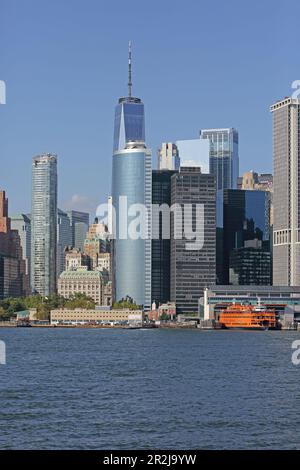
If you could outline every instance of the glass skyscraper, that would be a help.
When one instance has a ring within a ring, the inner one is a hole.
[[[113,229],[115,238],[114,243],[113,255],[115,300],[119,301],[129,296],[139,305],[143,305],[148,310],[151,305],[151,186],[152,182],[151,151],[147,149],[144,143],[133,143],[128,145],[124,149],[114,153],[113,158],[112,201],[116,216]],[[145,222],[147,238],[132,239],[128,233],[129,224],[136,218],[129,215],[125,227],[124,237],[120,232],[121,228],[120,219],[126,217],[126,212],[135,204],[141,204],[147,208],[148,218]],[[121,206],[120,197],[126,198],[127,208]]]
[[[151,192],[152,178],[151,151],[146,148],[145,141],[144,106],[140,99],[131,96],[131,45],[129,45],[129,64],[128,97],[120,98],[115,110],[114,145],[112,180],[112,204],[115,210],[115,219],[113,223],[114,240],[113,245],[113,277],[114,295],[116,302],[129,296],[139,305],[143,305],[148,310],[151,306]],[[128,210],[135,204],[141,204],[146,208],[148,216],[144,228],[147,237],[133,239],[128,233],[128,229],[131,223],[136,217],[127,214],[127,209],[122,207],[120,198],[125,198]],[[120,219],[128,216],[125,228],[125,235],[120,233],[121,226]]]
[[[216,180],[216,190],[231,189],[237,189],[237,179],[239,175],[239,165],[238,142],[238,133],[236,129],[232,128],[225,128],[223,129],[210,129],[200,130],[200,139],[207,139],[210,141],[209,160],[209,172],[215,176]]]
[[[270,283],[271,276],[270,239],[270,225],[269,221],[270,203],[270,193],[265,191],[255,190],[224,190],[223,213],[223,231],[224,235],[223,244],[223,275],[220,281],[224,284],[230,284],[230,269],[232,274],[236,269],[235,265],[242,262],[244,279],[255,279],[256,284],[264,284],[268,278]],[[255,274],[258,269],[258,261],[264,260],[264,271],[261,271],[261,280],[259,279],[258,272]],[[270,253],[266,256],[264,252]]]
[[[33,292],[46,296],[56,291],[56,272],[57,250],[57,159],[56,155],[48,154],[44,154],[33,158],[32,165],[32,201],[31,224],[31,285]]]
[[[127,142],[134,141],[145,141],[145,133],[144,110],[144,105],[139,98],[129,97],[120,98],[115,110],[114,142],[113,148],[114,152],[124,149]]]

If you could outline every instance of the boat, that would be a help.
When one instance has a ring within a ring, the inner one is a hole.
[[[230,329],[238,329],[261,330],[277,329],[276,313],[274,309],[269,309],[263,305],[262,306],[259,300],[258,305],[249,305],[237,304],[235,303],[220,312],[218,321],[222,324],[223,328]]]

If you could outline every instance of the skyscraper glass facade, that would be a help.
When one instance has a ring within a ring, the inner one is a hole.
[[[226,128],[224,129],[210,129],[200,130],[200,139],[207,139],[210,141],[209,160],[209,172],[215,176],[216,180],[217,190],[230,189],[237,189],[237,179],[239,175],[239,165],[238,142],[238,133],[236,129],[232,128]]]
[[[233,250],[247,247],[247,242],[254,240],[262,241],[261,248],[270,253],[270,226],[269,222],[270,202],[270,192],[255,190],[224,190],[223,223],[224,242],[223,251],[223,278],[221,283],[225,284],[229,284],[229,264],[230,256]],[[248,265],[249,270],[253,269],[250,262],[250,257]],[[271,266],[267,267],[270,271]],[[251,256],[251,250],[248,250]]]
[[[113,252],[114,279],[115,299],[118,301],[129,296],[139,305],[144,305],[147,310],[151,305],[151,186],[152,182],[151,153],[144,144],[138,143],[113,154],[112,200],[116,215],[114,227],[114,234],[115,236]],[[138,238],[133,240],[128,233],[129,224],[137,217],[128,215],[126,208],[120,206],[120,197],[127,197],[126,203],[128,209],[134,204],[141,204],[145,206],[148,212],[147,227],[147,239]],[[120,218],[128,216],[127,222],[125,222],[125,233],[124,238],[120,232],[121,229]]]
[[[152,238],[152,277],[151,281],[152,297],[152,301],[157,304],[168,302],[170,299],[170,284],[171,280],[170,265],[170,239],[163,239],[162,232],[162,219],[160,216],[159,220],[152,221],[152,231],[156,230],[155,224],[159,224],[158,228],[159,238]],[[160,206],[165,203],[169,208],[171,205],[171,176],[177,172],[175,171],[163,170],[153,170],[152,175],[152,203]]]
[[[115,152],[124,149],[127,143],[133,141],[145,141],[145,130],[144,109],[144,105],[139,98],[128,97],[126,98],[120,98],[119,102],[115,109],[114,141],[113,150]]]
[[[57,158],[55,155],[45,154],[33,158],[32,167],[32,200],[31,223],[31,285],[33,292],[46,296],[56,291],[57,231]]]

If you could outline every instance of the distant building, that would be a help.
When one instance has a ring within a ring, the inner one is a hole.
[[[198,299],[203,293],[204,288],[215,283],[216,271],[216,193],[214,176],[200,173],[200,168],[181,168],[179,173],[172,176],[171,181],[171,204],[177,204],[178,208],[175,215],[171,220],[171,301],[175,303],[178,313],[189,313],[196,312],[198,308]],[[199,240],[203,240],[203,244],[198,240],[198,245],[185,237],[183,226],[179,227],[176,222],[177,214],[188,204],[192,204],[193,211],[185,214],[184,219],[187,224],[188,220]],[[196,204],[204,209],[204,219],[199,220],[196,226]],[[194,249],[187,247],[189,243],[194,243]]]
[[[30,280],[30,275],[31,253],[31,223],[30,216],[25,214],[18,214],[10,217],[11,221],[11,229],[17,231],[19,235],[21,243],[22,251],[26,266],[26,274]]]
[[[209,141],[197,138],[199,139],[181,140],[176,141],[176,145],[178,149],[178,152],[180,160],[180,167],[197,167],[201,168],[201,173],[209,173],[210,146]]]
[[[221,128],[219,129],[204,129],[200,130],[200,139],[206,139],[210,142],[209,163],[209,172],[215,176],[216,180],[216,190],[231,189],[236,189],[239,172],[238,130],[231,128]]]
[[[72,246],[79,249],[83,251],[84,242],[89,226],[89,213],[78,211],[72,210],[70,211],[66,211],[70,221],[72,232]]]
[[[80,249],[78,249],[70,247],[66,247],[65,250],[65,269],[63,270],[70,271],[75,271],[78,269],[82,267],[87,267],[87,269],[90,265],[90,260],[88,256],[86,254],[82,253]]]
[[[73,271],[65,271],[59,276],[58,283],[58,294],[65,298],[69,298],[73,296],[78,293],[84,294],[88,297],[92,298],[97,305],[102,305],[103,295],[103,282],[102,277],[100,272],[94,271],[89,271],[83,268]]]
[[[26,271],[26,263],[23,257],[21,240],[17,230],[12,230],[11,225],[11,221],[8,215],[8,201],[6,198],[4,191],[0,191],[0,300],[9,297],[18,297],[30,294],[29,293],[29,277]]]
[[[64,271],[65,267],[65,248],[72,245],[72,229],[71,225],[70,220],[67,213],[59,209],[58,208],[57,221],[57,277]]]
[[[170,143],[162,143],[161,147],[158,151],[158,170],[178,170],[180,165],[180,161],[179,154],[177,146],[173,143],[168,142]]]
[[[270,109],[273,115],[273,160],[274,176],[273,201],[274,213],[273,236],[273,281],[274,285],[288,286],[300,286],[300,213],[299,209],[300,191],[300,178],[299,174],[300,160],[300,148],[299,144],[300,126],[300,99],[286,98],[275,103]]]
[[[95,270],[98,266],[98,258],[101,253],[105,253],[110,251],[110,235],[108,232],[107,226],[101,222],[99,224],[97,217],[94,223],[90,226],[85,238],[84,245],[84,253],[90,258],[91,262],[91,268]]]
[[[261,190],[268,191],[272,192],[273,188],[273,175],[271,174],[259,174],[253,171],[249,171],[244,173],[241,179],[241,188],[239,189],[250,190]]]
[[[32,200],[31,223],[31,285],[33,292],[45,296],[56,292],[57,255],[57,155],[44,154],[33,158],[32,165]]]

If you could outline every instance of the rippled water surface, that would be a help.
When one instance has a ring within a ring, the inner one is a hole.
[[[300,339],[298,332],[276,332],[222,331],[137,330],[63,329],[0,329],[0,339],[7,343],[7,366],[0,365],[0,449],[86,449],[191,448],[207,449],[256,448],[270,449],[275,448],[300,449],[300,368],[291,363],[291,344],[294,339]]]

